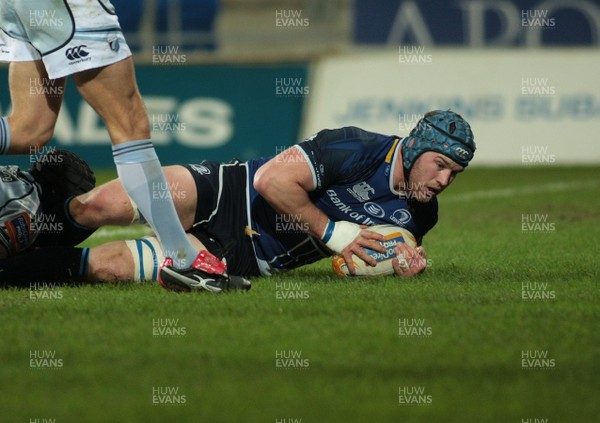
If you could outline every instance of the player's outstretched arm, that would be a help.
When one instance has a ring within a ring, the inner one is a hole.
[[[309,166],[301,152],[295,148],[290,148],[276,156],[262,166],[257,172],[253,181],[254,187],[269,203],[277,212],[285,216],[291,216],[306,224],[311,235],[324,241],[331,250],[344,256],[348,263],[350,272],[355,273],[351,258],[352,254],[359,256],[368,264],[375,265],[375,260],[363,251],[363,247],[368,247],[385,253],[385,248],[373,240],[383,240],[384,236],[368,230],[352,222],[333,222],[311,202],[308,193],[314,190],[312,174]]]
[[[134,204],[130,199],[119,180],[115,179],[100,186],[85,194],[76,197],[69,204],[69,212],[74,221],[79,225],[90,228],[96,228],[106,225],[113,225],[124,226],[139,222],[140,216]],[[171,166],[163,168],[179,219],[184,229],[190,228],[194,222],[197,200],[197,193],[193,178],[189,171],[182,166]]]

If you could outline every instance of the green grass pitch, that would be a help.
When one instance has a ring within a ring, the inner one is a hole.
[[[71,288],[57,285],[38,298],[36,290],[0,290],[0,381],[0,420],[7,422],[392,422],[597,422],[600,357],[599,304],[600,168],[547,166],[535,168],[470,168],[440,198],[440,221],[423,243],[429,254],[429,268],[423,276],[411,279],[342,280],[333,276],[329,260],[277,277],[256,279],[250,293],[218,295],[168,293],[155,285],[106,285]],[[95,244],[113,236],[109,229],[89,241]]]

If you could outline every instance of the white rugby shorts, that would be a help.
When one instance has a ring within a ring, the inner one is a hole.
[[[55,79],[79,72],[112,64],[129,57],[131,53],[123,35],[113,5],[107,0],[0,0],[0,61],[11,62],[42,60],[50,79]]]

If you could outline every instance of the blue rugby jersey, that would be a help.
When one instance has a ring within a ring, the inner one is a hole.
[[[428,203],[420,203],[402,198],[393,186],[393,168],[402,143],[399,137],[377,134],[354,127],[346,127],[332,130],[323,130],[295,146],[305,157],[311,169],[315,190],[309,193],[310,200],[331,219],[335,221],[344,220],[366,225],[391,224],[406,228],[419,240],[436,224],[438,207],[436,197]],[[253,188],[254,175],[260,166],[267,162],[270,157],[248,161],[249,223],[255,252],[262,274],[268,274],[280,270],[287,270],[316,261],[332,254],[321,241],[307,234],[299,216],[281,216]]]

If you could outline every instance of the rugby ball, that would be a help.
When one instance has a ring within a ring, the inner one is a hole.
[[[400,243],[405,243],[414,248],[417,246],[416,238],[407,230],[401,227],[387,224],[383,225],[375,225],[367,229],[381,234],[385,236],[385,241],[379,241],[385,248],[387,252],[383,253],[367,248],[363,248],[370,256],[375,258],[377,262],[376,266],[367,265],[363,260],[355,255],[352,256],[353,262],[357,273],[353,275],[349,272],[347,264],[343,256],[335,255],[332,258],[332,264],[334,272],[340,276],[382,276],[394,274],[392,260],[396,258],[395,247]]]

